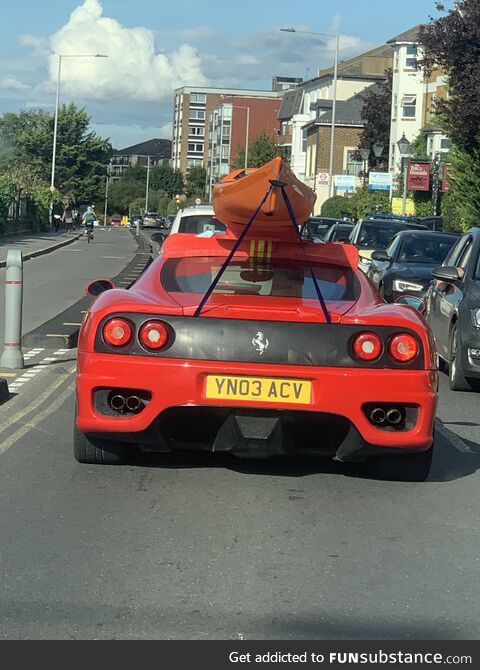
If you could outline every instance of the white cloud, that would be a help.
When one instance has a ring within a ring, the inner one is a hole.
[[[202,71],[202,63],[195,48],[185,42],[169,54],[156,49],[154,31],[144,27],[130,28],[124,27],[115,19],[103,16],[103,9],[100,0],[86,0],[70,14],[69,21],[49,39],[51,49],[49,59],[50,86],[57,80],[58,57],[54,54],[71,55],[81,53],[90,54],[103,53],[109,58],[62,58],[62,92],[86,100],[133,100],[152,101],[170,98],[174,88],[188,84],[205,85],[209,83]],[[38,51],[43,47],[43,41],[27,35],[22,37],[22,43]],[[40,84],[39,91],[48,91],[51,87]]]
[[[23,91],[30,89],[30,86],[18,80],[12,76],[8,75],[0,79],[0,89],[8,91],[18,92]]]

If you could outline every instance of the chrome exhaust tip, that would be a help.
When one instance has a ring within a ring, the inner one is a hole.
[[[381,408],[375,408],[371,411],[370,415],[370,419],[373,423],[377,424],[381,424],[385,422],[386,416],[385,411]]]
[[[112,409],[118,412],[120,412],[124,410],[126,403],[125,399],[122,395],[116,394],[118,395],[113,395],[110,399],[109,403]]]
[[[138,411],[142,406],[142,401],[138,396],[132,395],[133,396],[129,396],[126,400],[126,407],[129,411],[134,412]]]
[[[391,424],[394,425],[398,425],[402,420],[402,414],[398,409],[394,408],[393,408],[389,410],[388,410],[386,414],[387,421]]]

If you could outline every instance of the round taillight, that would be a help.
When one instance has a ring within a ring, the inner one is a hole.
[[[103,338],[108,345],[115,347],[122,347],[127,345],[132,340],[133,334],[133,327],[128,320],[121,318],[113,318],[106,322],[103,328]]]
[[[388,347],[389,355],[396,361],[404,363],[412,361],[418,355],[419,347],[415,338],[411,335],[407,333],[402,333],[393,337],[390,341]]]
[[[139,342],[146,348],[152,350],[159,350],[165,347],[169,338],[169,331],[166,325],[160,321],[149,321],[142,325],[139,331]]]
[[[355,355],[359,360],[367,362],[373,361],[377,359],[381,356],[383,349],[383,343],[381,339],[377,334],[370,332],[363,332],[356,336],[353,341],[353,350]]]

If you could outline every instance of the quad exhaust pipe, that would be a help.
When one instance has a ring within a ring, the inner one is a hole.
[[[139,411],[144,408],[144,403],[142,399],[136,395],[132,395],[126,396],[122,394],[115,394],[110,397],[109,402],[110,407],[117,413],[123,413],[126,411],[131,413],[135,413]]]
[[[400,409],[396,408],[391,408],[386,410],[380,407],[375,407],[377,408],[372,409],[369,416],[370,420],[373,424],[379,425],[388,424],[392,426],[397,426],[401,423],[403,419],[403,415]]]

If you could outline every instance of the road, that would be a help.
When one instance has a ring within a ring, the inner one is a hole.
[[[250,462],[204,455],[164,456],[122,467],[85,466],[74,462],[71,451],[75,351],[56,351],[16,397],[0,407],[0,487],[1,559],[0,638],[112,639],[143,638],[313,639],[364,638],[460,639],[480,637],[480,618],[478,537],[480,530],[478,506],[480,451],[477,394],[451,393],[442,374],[436,449],[431,477],[424,484],[375,481],[362,469],[313,460]]]
[[[137,246],[129,230],[121,229],[106,229],[95,229],[95,238],[92,244],[87,244],[85,237],[52,253],[24,262],[24,286],[23,333],[29,332],[53,317],[83,296],[85,287],[88,282],[99,277],[113,277],[125,266],[135,253]],[[3,248],[4,256],[7,248],[21,248],[29,251],[47,246],[52,243],[52,235],[46,235],[40,240],[30,238],[20,245],[5,242]],[[3,342],[4,306],[4,289],[5,269],[0,269],[0,342]]]

